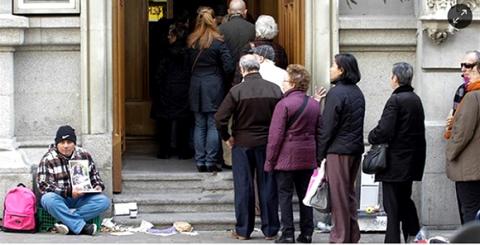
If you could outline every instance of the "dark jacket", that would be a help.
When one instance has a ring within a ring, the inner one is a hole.
[[[224,40],[230,51],[233,58],[236,63],[239,59],[240,50],[244,47],[244,45],[251,41],[255,39],[255,26],[251,23],[242,18],[239,14],[231,17],[229,21],[220,25],[219,28],[220,33],[224,35]]]
[[[231,89],[225,98],[215,116],[217,127],[223,140],[227,141],[230,137],[228,130],[229,119],[233,116],[232,125],[232,135],[235,140],[235,144],[244,147],[252,147],[266,145],[268,136],[269,128],[273,112],[278,101],[281,99],[282,93],[278,85],[265,80],[257,73],[251,73],[245,76],[245,81]]]
[[[284,98],[276,105],[269,131],[266,162],[264,168],[265,171],[279,170],[284,171],[313,169],[317,166],[316,161],[316,151],[315,136],[319,131],[321,127],[320,106],[318,102],[307,96],[302,91],[291,89],[284,94]],[[290,127],[286,128],[287,121],[299,110],[303,103],[305,96],[308,100],[304,110]]]
[[[336,82],[335,86],[329,90],[326,96],[325,104],[325,108],[322,115],[323,125],[318,136],[317,143],[317,161],[320,162],[325,158],[328,153],[343,155],[361,155],[364,151],[363,132],[365,109],[365,102],[363,94],[357,85],[349,81],[343,80]]]
[[[191,67],[194,66],[191,77],[191,82],[189,91],[190,101],[190,109],[195,112],[216,112],[225,95],[224,84],[224,74],[233,72],[234,68],[234,63],[230,54],[230,52],[224,43],[218,40],[214,40],[209,48],[203,50],[195,63],[195,61],[199,53],[199,49],[189,49]]]
[[[425,117],[421,100],[413,91],[411,86],[406,85],[395,89],[392,95],[387,101],[380,120],[375,128],[369,133],[368,140],[371,144],[379,144],[388,143],[387,154],[387,168],[383,171],[375,175],[375,181],[382,181],[394,182],[407,181],[421,181],[424,171],[426,156],[426,146],[424,121]]]
[[[186,43],[176,42],[168,47],[164,56],[161,57],[156,68],[151,90],[152,92],[152,102],[151,117],[154,119],[161,118],[173,120],[188,117],[191,113],[188,98],[190,83],[190,75],[191,67],[187,52]]]
[[[239,55],[240,57],[246,54],[250,51],[252,44],[255,48],[256,47],[263,45],[268,45],[272,47],[275,52],[275,57],[273,61],[274,61],[275,65],[283,69],[286,69],[289,63],[288,62],[288,58],[285,50],[281,45],[277,43],[272,40],[261,39],[257,39],[253,41],[246,44],[241,50]],[[232,84],[235,85],[241,82],[243,78],[240,71],[240,68],[237,60],[236,68]]]

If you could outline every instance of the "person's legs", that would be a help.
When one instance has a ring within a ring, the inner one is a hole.
[[[294,234],[293,211],[292,204],[292,200],[294,188],[293,177],[293,173],[290,171],[275,171],[274,174],[277,184],[278,193],[278,197],[281,214],[281,225],[282,237],[288,237],[293,241]]]
[[[249,149],[244,147],[234,146],[232,149],[232,159],[233,161],[232,168],[234,187],[234,198],[236,222],[235,231],[238,235],[249,238],[254,228],[254,206],[253,183],[252,177],[253,175],[253,169],[249,161],[248,154]]]
[[[157,140],[159,144],[159,146],[157,154],[157,158],[163,159],[167,159],[170,157],[171,153],[171,145],[170,147],[171,139],[171,131],[172,125],[171,121],[163,118],[157,118],[156,122],[157,126]]]
[[[463,216],[463,220],[465,224],[475,220],[475,216],[480,209],[480,181],[467,181],[463,182],[456,182],[457,188],[457,192],[461,205]]]
[[[207,126],[207,117],[205,113],[197,112],[195,112],[194,140],[195,156],[194,156],[197,167],[198,168],[202,167],[205,168],[206,158],[206,150]]]
[[[192,126],[190,117],[186,117],[184,118],[178,118],[176,121],[177,125],[176,126],[176,132],[177,146],[178,158],[181,159],[190,159],[192,156],[192,152],[190,148],[189,143],[191,124]]]
[[[355,190],[355,185],[356,179],[361,161],[361,155],[356,156],[348,155],[344,155],[340,157],[343,158],[343,162],[348,163],[349,175],[349,204],[350,210],[349,208],[350,214],[350,243],[357,243],[360,239],[360,231],[358,223],[357,206],[357,200]]]
[[[356,201],[351,199],[356,197],[352,183],[354,183],[356,176],[356,169],[358,172],[358,165],[355,169],[351,169],[357,162],[352,160],[352,156],[332,154],[327,154],[326,171],[329,184],[333,227],[332,227],[330,234],[330,242],[335,243],[344,243],[357,242],[359,238],[358,224],[356,224]],[[352,207],[355,207],[354,212]]]
[[[300,228],[301,232],[300,236],[307,237],[311,237],[313,233],[314,226],[313,217],[313,212],[312,208],[304,205],[302,200],[304,199],[307,190],[311,175],[313,174],[313,170],[299,170],[294,172],[293,181],[294,181],[297,194],[299,202],[300,214]]]
[[[81,197],[77,198],[74,202],[72,208],[76,209],[75,213],[82,217],[86,221],[90,220],[102,214],[106,210],[110,207],[111,203],[110,199],[106,195],[102,194],[86,194]]]
[[[218,153],[220,145],[219,136],[218,129],[217,131],[214,115],[214,113],[206,113],[207,119],[207,126],[206,147],[206,158],[205,163],[206,161],[207,168],[212,168],[216,169],[216,164],[218,160]]]
[[[399,189],[398,190],[399,207],[401,207],[399,210],[400,221],[402,222],[402,231],[404,236],[404,240],[407,244],[408,237],[415,237],[420,230],[420,226],[416,208],[415,204],[411,198],[412,190],[412,181],[408,181],[406,182],[399,182],[398,185]]]
[[[256,172],[257,176],[257,182],[259,195],[260,207],[262,226],[262,230],[263,234],[267,237],[271,237],[276,236],[280,228],[280,224],[278,216],[278,199],[277,188],[275,178],[273,172],[264,172],[264,165],[266,158],[266,145],[262,146],[258,146],[254,148],[252,159],[255,163]]]
[[[405,207],[399,207],[400,201],[398,197],[398,188],[397,183],[393,182],[382,182],[383,203],[384,209],[387,215],[387,225],[384,242],[387,243],[401,243],[400,234],[400,224],[399,209]]]
[[[73,213],[70,211],[72,200],[71,198],[64,198],[57,194],[52,192],[48,192],[41,197],[41,204],[44,209],[52,216],[57,220],[58,220],[68,227],[70,231],[78,235],[86,224],[84,219],[77,213]]]

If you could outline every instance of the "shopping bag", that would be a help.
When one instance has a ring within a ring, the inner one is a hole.
[[[310,201],[310,205],[314,208],[320,212],[324,213],[328,213],[331,211],[330,200],[330,196],[329,185],[327,179],[323,178],[317,190],[313,196]]]
[[[310,203],[312,198],[317,191],[318,188],[324,177],[325,173],[325,160],[323,160],[320,166],[315,169],[310,179],[308,187],[307,186],[307,191],[303,200],[302,201],[304,205],[311,207]]]

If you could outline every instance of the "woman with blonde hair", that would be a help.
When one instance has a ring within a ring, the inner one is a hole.
[[[219,136],[215,124],[214,115],[223,99],[225,94],[224,83],[224,75],[233,72],[234,68],[233,60],[227,47],[223,41],[223,38],[218,31],[212,8],[207,7],[199,8],[194,31],[190,34],[187,41],[190,57],[192,74],[191,75],[189,94],[190,105],[195,117],[194,137],[195,159],[196,165],[199,172],[207,172],[221,171],[216,166],[218,153],[220,145]]]
[[[294,230],[292,201],[294,186],[298,197],[300,209],[300,234],[297,238],[297,242],[304,243],[311,243],[314,225],[312,208],[304,205],[301,201],[305,197],[310,177],[317,165],[316,158],[316,136],[321,128],[320,107],[318,102],[306,95],[310,82],[310,76],[307,70],[301,65],[293,64],[288,66],[283,85],[284,97],[276,104],[269,130],[269,135],[267,149],[267,160],[264,167],[265,172],[273,171],[277,183],[278,195],[281,212],[282,235],[274,242],[279,243],[294,243]]]

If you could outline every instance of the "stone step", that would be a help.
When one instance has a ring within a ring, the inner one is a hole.
[[[230,212],[234,211],[234,201],[233,192],[227,193],[204,192],[202,193],[178,193],[174,194],[170,193],[162,194],[126,194],[114,195],[113,202],[115,203],[136,202],[137,204],[139,213],[162,213],[183,212],[187,213],[200,212]]]
[[[185,192],[198,193],[206,191],[214,191],[218,192],[223,191],[233,191],[233,180],[231,172],[224,172],[215,174],[209,173],[181,173],[151,172],[135,171],[135,172],[122,173],[123,185],[122,193],[136,193],[140,191],[143,193],[174,193]]]
[[[233,190],[229,192],[213,192],[191,193],[180,193],[172,194],[174,193],[156,194],[146,193],[134,194],[116,194],[113,198],[113,203],[119,203],[136,202],[138,207],[138,211],[142,213],[172,213],[183,212],[187,213],[200,212],[234,212],[234,195]],[[298,198],[294,197],[292,201],[293,203],[293,210],[295,211],[299,210],[298,203]]]
[[[193,226],[194,230],[201,231],[221,231],[234,229],[235,225],[235,216],[234,212],[204,212],[200,213],[167,213],[157,214],[139,213],[136,219],[132,219],[127,216],[114,216],[113,221],[117,224],[131,226],[139,226],[142,220],[148,221],[158,227],[165,227],[172,226],[175,221],[184,221],[189,223]],[[294,222],[298,225],[299,217],[298,212],[294,212]],[[260,228],[260,219],[257,215],[255,228]]]

